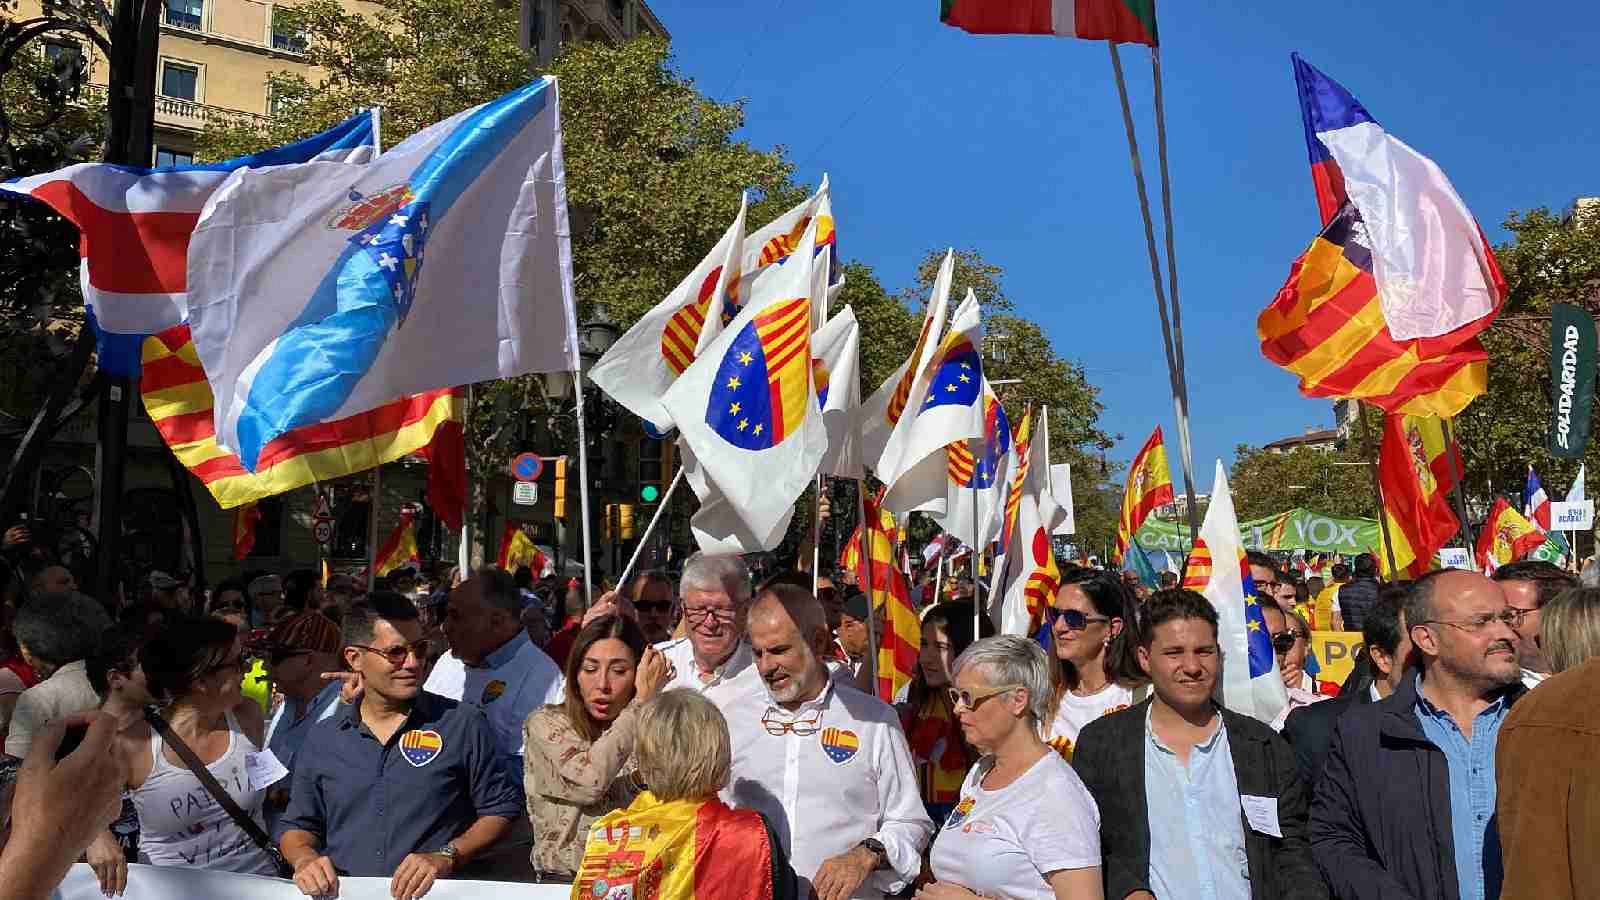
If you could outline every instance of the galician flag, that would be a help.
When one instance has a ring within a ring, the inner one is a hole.
[[[1211,501],[1191,555],[1183,586],[1201,592],[1218,611],[1222,671],[1218,687],[1222,704],[1232,711],[1272,723],[1289,702],[1276,660],[1242,544],[1231,493],[1221,460],[1217,460]]]
[[[1158,43],[1154,0],[940,0],[940,21],[975,34],[1039,34],[1154,45]]]

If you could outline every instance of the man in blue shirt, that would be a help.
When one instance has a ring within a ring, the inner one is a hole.
[[[483,712],[421,691],[421,675],[428,648],[413,603],[398,594],[379,592],[347,614],[343,623],[344,658],[365,687],[360,701],[313,727],[297,757],[289,808],[281,822],[281,850],[294,871],[295,884],[308,896],[337,895],[338,875],[392,876],[391,893],[395,900],[408,900],[425,895],[437,877],[453,873],[499,839],[520,811],[519,796],[498,756],[494,735]]]
[[[1495,900],[1499,895],[1502,868],[1494,815],[1496,799],[1495,742],[1506,713],[1522,693],[1515,621],[1501,586],[1477,573],[1441,569],[1418,578],[1404,602],[1404,621],[1420,663],[1386,700],[1351,709],[1338,722],[1312,808],[1312,842],[1315,858],[1339,897],[1354,900],[1407,897],[1417,900]]]

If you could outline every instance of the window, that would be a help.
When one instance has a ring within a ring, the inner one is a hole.
[[[192,165],[194,160],[192,152],[181,151],[166,147],[158,146],[155,152],[155,166],[160,167],[165,167],[181,165]]]
[[[275,6],[272,12],[271,45],[273,49],[295,53],[305,53],[307,44],[305,37],[298,31],[289,27],[286,23],[280,23],[278,16],[278,10]]]
[[[202,18],[203,0],[164,0],[164,23],[177,28],[198,31],[202,30]]]
[[[647,436],[640,440],[638,450],[639,478],[639,482],[661,482],[663,478],[663,442]]]
[[[613,17],[621,24],[625,19],[627,4],[626,0],[610,0],[610,9]]]
[[[46,59],[53,63],[57,62],[62,56],[69,53],[82,57],[82,47],[75,42],[56,39],[51,39],[43,42],[43,48]]]
[[[197,100],[197,87],[199,71],[196,67],[169,62],[164,62],[161,81],[161,94],[167,97],[191,101]]]

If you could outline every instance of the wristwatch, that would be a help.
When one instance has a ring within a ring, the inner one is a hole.
[[[459,852],[453,843],[448,842],[440,848],[431,852],[435,855],[440,855],[446,857],[450,862],[453,870],[458,861]]]
[[[878,860],[874,868],[884,868],[887,864],[887,852],[883,843],[875,838],[867,838],[860,841],[857,846],[862,847],[875,854]]]

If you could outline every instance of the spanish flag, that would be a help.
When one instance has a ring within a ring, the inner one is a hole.
[[[497,560],[498,567],[505,571],[515,573],[518,568],[527,566],[535,578],[541,577],[549,561],[528,536],[521,522],[508,522],[505,526]]]
[[[253,548],[256,537],[256,527],[261,517],[261,513],[255,501],[236,508],[234,519],[233,556],[234,561],[241,561],[247,558]]]
[[[1117,557],[1122,557],[1132,536],[1158,506],[1173,503],[1174,496],[1161,429],[1158,425],[1131,464],[1122,503],[1116,542]]]
[[[1447,439],[1440,418],[1386,414],[1379,456],[1379,477],[1390,538],[1395,550],[1395,564],[1414,578],[1431,568],[1434,555],[1459,531],[1459,523],[1447,496],[1456,483],[1456,472],[1463,471],[1459,450]],[[1386,552],[1382,564],[1388,565]]]
[[[757,811],[730,808],[719,799],[661,801],[645,790],[628,807],[607,813],[590,826],[582,862],[572,885],[572,900],[619,897],[653,900],[773,900],[775,849],[768,828]]]
[[[400,519],[396,527],[375,555],[376,573],[380,577],[410,562],[420,561],[419,553],[416,541],[415,512],[411,507],[403,507],[400,512]]]
[[[258,470],[253,474],[243,468],[238,457],[216,444],[213,419],[213,397],[187,325],[179,325],[144,340],[140,389],[150,419],[175,455],[206,487],[221,508],[230,509],[306,485],[362,471],[416,453],[430,458],[430,499],[439,515],[449,521],[452,504],[441,499],[464,497],[462,439],[463,398],[450,388],[411,396],[347,418],[298,428],[272,441],[263,449]],[[438,477],[450,480],[449,490],[435,490]],[[460,523],[459,503],[454,518]]]
[[[1479,532],[1476,550],[1479,564],[1487,574],[1506,564],[1528,557],[1556,561],[1562,553],[1534,524],[1517,512],[1503,497],[1499,497]]]
[[[877,692],[881,700],[892,703],[914,674],[921,643],[920,618],[911,600],[909,586],[903,573],[896,567],[893,546],[897,530],[893,516],[879,506],[883,491],[865,500],[866,519],[869,524],[866,547],[870,549],[871,603],[873,609],[888,609],[886,625],[879,639]],[[863,528],[859,525],[841,552],[840,567],[857,573],[859,587],[866,591],[869,571],[861,551]]]

